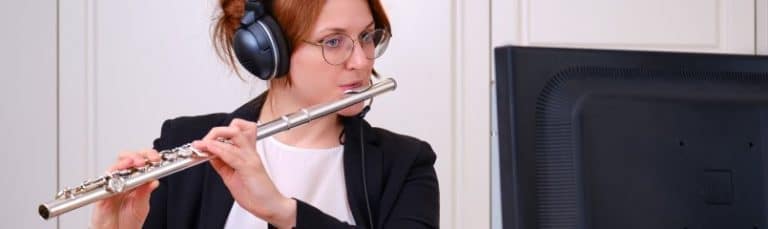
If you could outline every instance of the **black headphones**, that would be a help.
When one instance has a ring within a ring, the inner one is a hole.
[[[273,79],[288,73],[290,57],[290,48],[278,23],[268,14],[267,10],[262,1],[254,0],[247,0],[245,7],[245,13],[242,18],[240,27],[235,33],[233,39],[233,48],[236,56],[239,62],[244,68],[257,77],[263,80]]]

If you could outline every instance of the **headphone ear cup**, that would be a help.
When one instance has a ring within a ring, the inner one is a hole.
[[[285,75],[288,73],[290,64],[291,48],[290,43],[286,39],[282,30],[278,23],[269,15],[265,15],[262,19],[264,23],[270,30],[275,42],[277,46],[276,50],[277,50],[279,54],[278,56],[277,69],[277,73],[275,77],[280,77]]]
[[[289,60],[289,56],[287,44],[280,28],[268,14],[251,23],[242,25],[236,32],[233,39],[233,49],[238,60],[244,68],[257,77],[263,80],[267,80],[284,75],[288,72]]]

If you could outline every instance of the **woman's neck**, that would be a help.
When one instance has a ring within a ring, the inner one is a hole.
[[[305,148],[328,148],[340,145],[339,138],[343,127],[337,115],[333,114],[315,119],[305,124],[290,129],[274,135],[276,139],[285,144]],[[282,90],[272,90],[268,92],[266,100],[261,109],[260,116],[258,120],[262,123],[277,119],[284,115],[294,112],[312,105],[313,104],[302,104],[293,97]]]

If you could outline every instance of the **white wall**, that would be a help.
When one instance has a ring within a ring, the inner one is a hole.
[[[0,1],[0,29],[2,33],[0,40],[0,127],[0,142],[3,158],[0,164],[0,176],[2,200],[0,207],[0,228],[56,228],[56,220],[44,222],[37,214],[37,206],[43,199],[52,199],[57,185],[57,73],[56,44],[57,31],[56,0],[42,0],[40,1]]]

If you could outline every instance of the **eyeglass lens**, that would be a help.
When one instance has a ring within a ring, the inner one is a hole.
[[[336,34],[326,37],[322,42],[323,55],[325,59],[329,64],[336,65],[340,64],[347,60],[354,51],[354,47],[355,43],[359,43],[366,57],[370,59],[374,59],[380,57],[384,52],[388,44],[389,36],[385,30],[381,29],[377,29],[360,35],[360,36],[356,41],[346,34]]]

